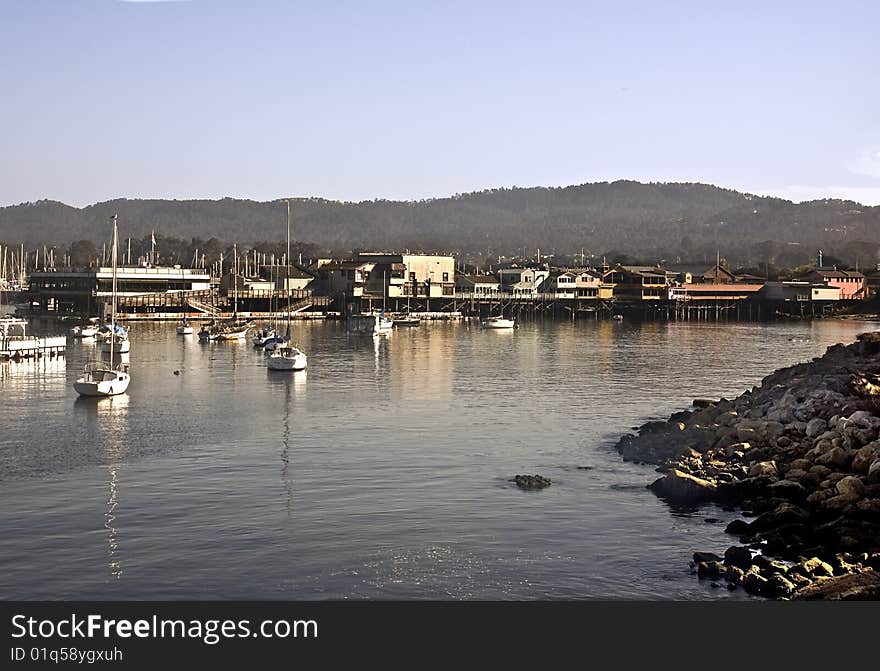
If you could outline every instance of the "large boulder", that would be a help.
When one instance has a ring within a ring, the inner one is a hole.
[[[775,573],[768,578],[766,583],[761,586],[761,595],[768,598],[788,598],[795,592],[796,588],[795,584],[779,573]]]
[[[836,488],[839,495],[845,496],[854,501],[856,501],[864,497],[866,492],[866,486],[858,476],[847,476],[836,482]]]
[[[825,453],[818,456],[815,460],[817,464],[844,468],[849,465],[853,457],[853,452],[842,447],[838,446],[831,449]]]
[[[807,488],[799,482],[787,479],[776,482],[769,486],[769,491],[772,497],[786,499],[790,501],[801,501],[805,499],[808,493]]]
[[[851,466],[854,473],[863,475],[867,475],[871,465],[875,460],[880,459],[880,441],[874,441],[858,449],[853,458]]]
[[[757,596],[764,594],[768,580],[759,574],[752,572],[747,572],[745,575],[742,583],[744,588],[747,593]]]
[[[699,578],[718,579],[727,572],[724,564],[718,561],[710,561],[708,562],[699,562],[697,565],[697,573]]]
[[[673,469],[664,476],[656,480],[648,486],[656,495],[667,500],[672,503],[683,504],[694,504],[712,499],[717,491],[717,486],[712,482],[689,474],[677,469]]]
[[[867,570],[861,572],[818,581],[804,587],[797,591],[793,598],[799,599],[818,600],[880,600],[880,573],[873,570]]]
[[[828,424],[826,420],[818,417],[812,419],[807,423],[806,432],[807,437],[814,438],[824,433],[828,428]]]
[[[749,531],[764,531],[794,524],[803,524],[808,520],[808,516],[807,512],[800,508],[789,503],[782,503],[773,510],[762,514],[753,520],[749,526]]]
[[[778,470],[775,461],[764,461],[756,463],[749,468],[748,475],[750,477],[767,476],[774,477],[778,477]]]
[[[794,565],[789,570],[789,574],[798,574],[810,577],[830,577],[834,575],[833,567],[829,564],[815,557],[809,559]]]
[[[725,551],[724,558],[724,563],[729,566],[735,566],[744,570],[749,569],[753,563],[751,550],[747,547],[739,546],[731,546]]]
[[[867,475],[867,479],[869,483],[880,483],[880,459],[878,459],[873,462],[869,468]]]
[[[725,533],[740,536],[747,535],[750,531],[750,524],[740,519],[734,519],[725,527]]]

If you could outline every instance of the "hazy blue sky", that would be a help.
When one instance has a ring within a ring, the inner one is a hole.
[[[699,181],[802,200],[829,195],[880,204],[880,2],[530,2],[312,2],[204,0],[165,2],[106,0],[0,0],[0,205],[51,197],[77,206],[116,197],[247,197],[260,200],[308,194],[346,200],[432,197],[498,186],[561,185],[626,178],[647,181]]]

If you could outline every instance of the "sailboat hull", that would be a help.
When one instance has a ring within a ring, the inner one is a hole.
[[[294,371],[305,370],[307,367],[307,357],[303,353],[292,357],[280,356],[274,356],[267,358],[267,366],[270,370],[283,371]]]
[[[219,333],[212,339],[221,340],[240,340],[246,338],[249,329],[245,329],[240,331]]]
[[[106,370],[98,370],[77,379],[74,384],[75,391],[82,396],[95,397],[102,397],[118,395],[126,392],[130,383],[130,376],[125,372]]]
[[[101,343],[101,352],[105,354],[111,353],[111,350],[114,354],[127,353],[130,351],[130,341],[126,340],[116,340],[114,344],[109,341],[105,341]]]

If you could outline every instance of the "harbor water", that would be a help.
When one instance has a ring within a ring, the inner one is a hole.
[[[249,341],[200,344],[195,336],[176,336],[173,324],[138,324],[132,327],[129,394],[106,399],[78,399],[71,385],[85,363],[101,355],[93,343],[70,341],[64,359],[0,363],[0,598],[15,599],[698,599],[745,598],[692,577],[687,563],[693,550],[723,550],[736,540],[722,532],[732,514],[711,506],[694,511],[673,511],[644,487],[657,476],[651,467],[624,463],[612,448],[617,437],[640,423],[688,407],[693,398],[737,395],[777,368],[821,355],[830,344],[848,341],[877,324],[827,320],[773,324],[674,322],[529,322],[514,331],[482,330],[474,323],[430,323],[395,331],[388,337],[352,336],[337,322],[295,322],[293,336],[310,359],[307,372],[271,372]],[[521,491],[511,481],[514,475],[540,473],[554,483],[542,491]]]

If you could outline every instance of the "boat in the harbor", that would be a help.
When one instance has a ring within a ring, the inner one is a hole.
[[[74,326],[71,330],[71,336],[77,339],[86,339],[95,337],[98,333],[98,326],[94,323],[90,323]]]
[[[371,335],[385,335],[391,332],[394,322],[382,313],[372,313],[366,313],[350,315],[347,322],[348,330],[350,333]]]
[[[266,358],[267,367],[271,370],[284,371],[294,371],[305,370],[307,366],[307,356],[298,348],[294,346],[286,345],[274,349]]]
[[[65,351],[67,343],[66,336],[39,337],[28,334],[29,322],[25,319],[9,315],[0,317],[0,359],[19,359],[61,354]]]
[[[102,354],[122,354],[130,352],[130,342],[127,329],[115,323],[115,319],[112,324],[103,326],[98,329],[102,339],[100,347]]]
[[[304,370],[307,366],[307,355],[297,347],[291,345],[291,306],[289,285],[287,285],[288,302],[287,309],[287,328],[283,344],[279,344],[270,350],[267,356],[267,366],[270,370],[285,371],[293,371]],[[290,243],[290,205],[288,200],[287,207],[287,247],[288,276],[289,275]]]
[[[624,318],[622,314],[615,314],[611,316],[611,319],[615,321],[623,321]]]
[[[238,341],[246,338],[249,331],[255,327],[255,321],[248,319],[239,319],[238,314],[238,290],[237,286],[238,268],[237,245],[234,245],[234,253],[233,278],[234,284],[233,288],[234,304],[233,316],[229,319],[221,321],[213,320],[199,331],[198,335],[200,342],[215,341]]]
[[[254,324],[251,320],[233,319],[218,321],[212,321],[204,325],[198,334],[199,340],[204,342],[209,341],[235,341],[245,339],[249,330],[253,328]]]
[[[118,395],[126,392],[131,380],[130,375],[121,362],[118,367],[114,367],[114,354],[124,352],[117,339],[118,335],[117,326],[115,322],[117,291],[117,257],[118,241],[117,218],[115,214],[112,219],[113,223],[113,238],[111,254],[113,261],[111,323],[109,330],[108,341],[102,344],[102,352],[106,343],[110,356],[108,366],[101,363],[93,363],[87,364],[83,373],[74,383],[74,389],[80,396],[97,397],[105,397]],[[123,342],[128,345],[127,334]]]
[[[253,344],[255,348],[263,348],[269,341],[278,337],[278,335],[274,328],[264,327],[256,331],[253,336]]]
[[[190,335],[194,333],[194,328],[188,321],[185,315],[178,324],[176,330],[177,335]]]
[[[418,317],[414,317],[411,313],[410,302],[410,297],[408,292],[407,297],[406,313],[397,315],[392,318],[393,327],[415,327],[420,325],[421,321]]]
[[[482,328],[487,329],[512,329],[516,327],[515,321],[511,319],[507,319],[502,316],[496,316],[494,317],[490,317],[482,321]]]

